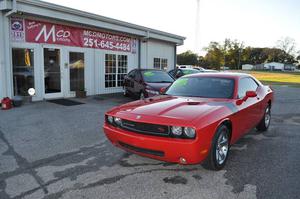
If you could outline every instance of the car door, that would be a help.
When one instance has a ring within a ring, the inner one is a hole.
[[[259,96],[255,97],[248,98],[239,105],[237,106],[239,110],[238,115],[240,130],[241,134],[245,133],[257,125],[257,122],[259,118],[260,112],[260,100]],[[249,77],[244,77],[246,78],[242,78],[239,80],[238,89],[238,99],[241,100],[246,96],[246,92],[249,91],[256,91],[256,93],[259,86],[253,79]]]
[[[141,71],[139,71],[137,70],[135,74],[134,81],[133,80],[134,84],[134,94],[138,96],[141,94],[139,93],[145,89],[143,84],[143,80],[141,75]]]
[[[128,73],[128,74],[124,80],[124,86],[127,90],[128,91],[131,93],[134,93],[134,80],[136,72],[136,70],[132,70],[132,71]]]

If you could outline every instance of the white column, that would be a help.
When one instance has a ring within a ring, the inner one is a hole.
[[[5,46],[3,41],[5,41],[4,32],[6,31],[4,28],[4,19],[5,17],[2,11],[0,11],[0,47],[0,101],[3,97],[7,96],[6,87],[6,75],[5,68],[6,64],[5,59],[5,50],[6,52]]]
[[[12,57],[10,35],[9,27],[10,27],[9,23],[10,21],[8,17],[6,17],[2,12],[1,19],[1,29],[3,30],[1,34],[1,39],[5,42],[1,42],[1,48],[0,48],[2,52],[1,53],[3,56],[4,63],[3,67],[3,71],[4,79],[3,77],[4,95],[10,97],[14,96],[13,95],[12,72],[12,60],[11,55]]]

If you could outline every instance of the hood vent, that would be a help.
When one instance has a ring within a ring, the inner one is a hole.
[[[190,102],[190,101],[186,103],[189,105],[199,105],[200,103],[201,102],[194,101]]]

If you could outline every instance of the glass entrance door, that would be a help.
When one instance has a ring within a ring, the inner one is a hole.
[[[69,66],[70,72],[69,70],[70,84],[70,91],[85,91],[84,78],[85,62],[84,53],[82,52],[69,52]]]
[[[44,82],[45,94],[45,98],[51,98],[62,97],[61,73],[61,54],[60,49],[50,48],[44,48]]]

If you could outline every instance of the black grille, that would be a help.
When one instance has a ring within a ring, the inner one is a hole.
[[[169,126],[153,124],[143,123],[126,120],[122,120],[122,124],[121,128],[134,132],[144,134],[148,134],[162,136],[168,136],[169,134]]]
[[[147,154],[158,156],[162,157],[164,156],[164,152],[163,151],[159,151],[147,149],[141,148],[126,144],[122,142],[119,142],[120,146],[121,146],[128,149],[133,151],[142,153]]]

